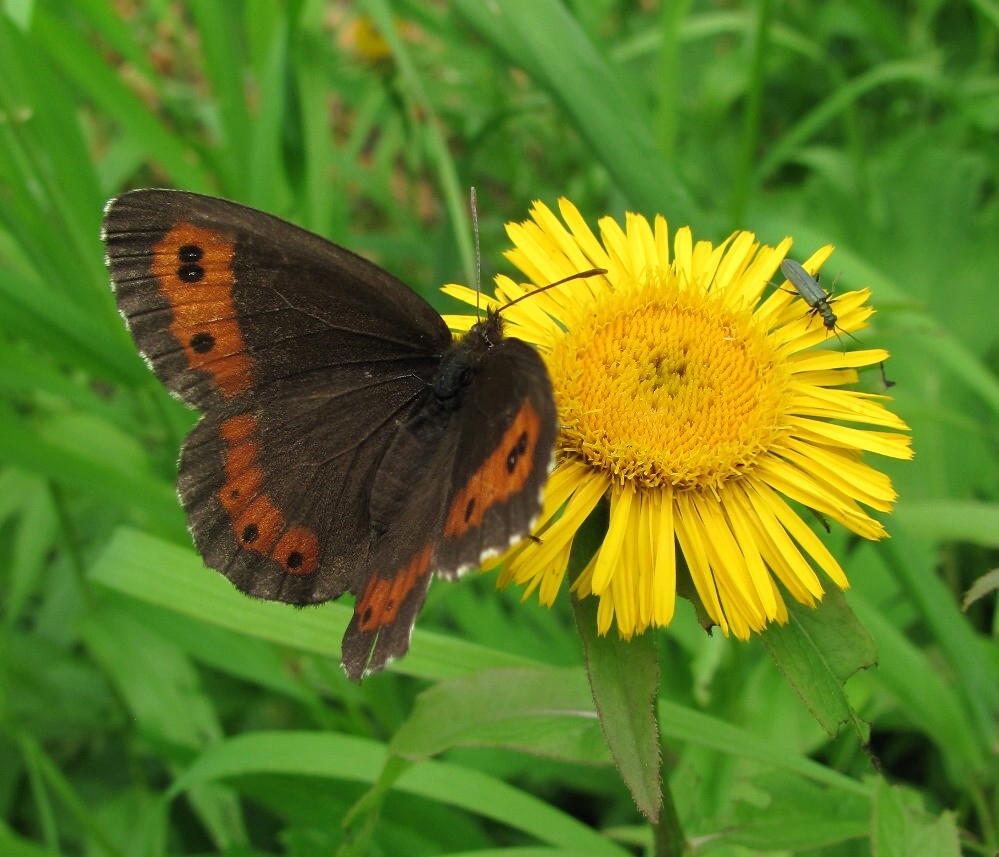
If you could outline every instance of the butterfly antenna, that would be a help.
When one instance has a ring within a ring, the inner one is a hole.
[[[477,196],[476,189],[473,185],[470,190],[470,206],[473,229],[475,253],[475,278],[476,300],[477,317],[481,320],[481,259],[479,230],[477,208]]]
[[[501,312],[521,301],[533,296],[571,281],[579,279],[584,279],[595,276],[605,275],[608,270],[600,268],[595,268],[584,271],[575,273],[561,279],[525,293],[499,308]]]
[[[476,189],[473,185],[470,189],[470,207],[474,239],[476,267],[475,274],[476,306],[477,316],[481,321],[481,261],[480,242],[477,207],[477,194]],[[526,298],[576,279],[582,279],[606,274],[608,270],[600,268],[594,268],[586,271],[574,273],[564,278],[526,293],[502,306],[499,311],[504,310]]]

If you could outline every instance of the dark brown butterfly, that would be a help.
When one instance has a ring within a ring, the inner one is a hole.
[[[438,312],[397,278],[345,249],[268,214],[223,200],[179,191],[139,190],[111,199],[105,211],[103,238],[118,304],[140,352],[166,388],[204,414],[187,438],[180,458],[178,486],[195,544],[205,561],[249,595],[301,605],[324,602],[348,592],[356,596],[355,613],[343,640],[343,668],[355,681],[405,653],[433,572],[450,579],[527,535],[539,511],[541,494],[552,459],[557,423],[550,380],[540,356],[521,340],[504,337],[500,316],[491,312],[456,343]]]

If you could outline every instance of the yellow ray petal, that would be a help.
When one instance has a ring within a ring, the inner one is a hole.
[[[592,589],[595,594],[600,595],[609,583],[619,563],[621,547],[628,530],[628,523],[631,505],[635,497],[635,490],[633,484],[622,487],[614,486],[611,492],[610,519],[606,536],[600,550],[598,560],[593,573]]]

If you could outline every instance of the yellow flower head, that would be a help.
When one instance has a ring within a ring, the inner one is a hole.
[[[896,496],[888,477],[861,461],[864,451],[905,459],[912,457],[906,425],[882,404],[888,398],[843,388],[857,379],[856,368],[876,364],[889,357],[882,348],[848,352],[812,346],[825,344],[830,333],[789,285],[762,297],[790,247],[790,238],[774,248],[758,244],[750,232],[737,232],[719,246],[693,241],[689,227],[677,230],[671,249],[666,221],[628,214],[625,229],[610,217],[601,220],[598,240],[571,203],[560,200],[562,223],[548,207],[536,202],[529,221],[506,227],[515,247],[506,254],[531,282],[522,286],[498,276],[496,308],[533,289],[593,267],[608,272],[547,290],[502,312],[508,333],[536,345],[549,367],[560,418],[556,468],[549,479],[539,525],[540,541],[526,541],[505,556],[500,584],[516,581],[551,605],[563,579],[574,535],[602,498],[609,497],[610,515],[606,537],[573,587],[578,597],[598,596],[598,629],[604,634],[614,622],[623,637],[672,621],[677,589],[677,544],[704,610],[715,624],[741,638],[788,614],[777,581],[798,601],[812,606],[824,591],[815,566],[843,589],[849,584],[838,562],[784,498],[790,498],[870,540],[885,537],[885,529],[861,507],[889,512]],[[869,289],[842,294],[832,303],[838,329],[850,334],[864,327],[873,310],[867,303]],[[826,246],[803,264],[813,275],[833,250]],[[475,291],[448,285],[446,292],[475,305]],[[449,316],[453,330],[468,329],[475,317]]]

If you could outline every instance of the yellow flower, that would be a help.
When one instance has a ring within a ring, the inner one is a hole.
[[[610,217],[601,220],[598,240],[569,201],[561,200],[562,223],[546,206],[536,202],[529,221],[506,227],[515,247],[506,255],[531,281],[525,287],[498,276],[496,308],[534,289],[588,268],[606,268],[606,276],[577,280],[540,293],[502,313],[508,334],[535,344],[549,366],[560,418],[556,468],[549,479],[536,540],[528,540],[506,554],[499,583],[519,582],[550,606],[560,588],[574,535],[602,498],[609,498],[609,526],[601,545],[573,587],[577,597],[598,596],[598,630],[605,634],[614,622],[623,638],[672,621],[677,590],[677,544],[704,612],[722,629],[741,638],[787,616],[783,593],[813,607],[824,591],[816,567],[841,589],[850,585],[838,562],[784,498],[788,498],[870,540],[886,537],[885,529],[861,507],[888,513],[896,497],[888,477],[861,460],[864,451],[904,459],[912,457],[906,425],[883,405],[887,397],[843,388],[857,379],[856,367],[878,364],[889,356],[882,348],[847,352],[812,346],[837,343],[789,285],[763,295],[790,247],[790,238],[774,248],[757,243],[753,234],[739,231],[719,246],[693,241],[689,227],[676,231],[671,250],[666,221],[628,214],[625,229]],[[838,329],[851,334],[867,326],[869,289],[842,294],[832,302]],[[813,275],[833,250],[826,246],[803,264]],[[474,290],[450,285],[444,291],[474,305]],[[475,317],[449,316],[453,330],[468,329]]]
[[[391,47],[379,31],[371,17],[365,14],[361,14],[345,26],[343,32],[343,38],[346,46],[350,49],[361,59],[373,64],[381,63],[391,58]]]

